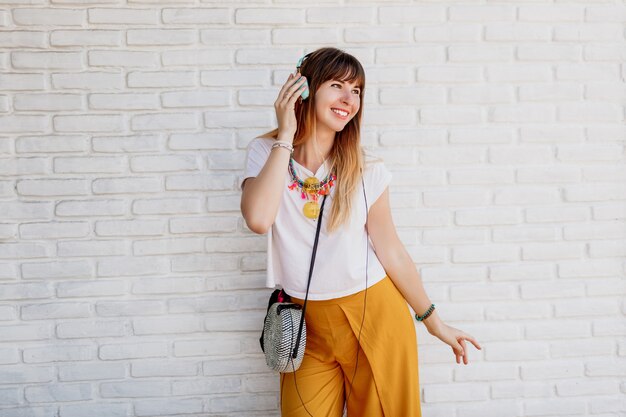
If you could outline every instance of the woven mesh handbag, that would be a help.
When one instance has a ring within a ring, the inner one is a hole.
[[[290,297],[281,289],[275,289],[270,298],[260,341],[261,348],[265,354],[266,362],[269,368],[278,372],[294,372],[301,366],[306,344],[306,324],[304,320],[310,285],[321,226],[323,211],[327,195],[324,195],[318,218],[316,234],[313,249],[305,298],[303,306],[292,302]]]

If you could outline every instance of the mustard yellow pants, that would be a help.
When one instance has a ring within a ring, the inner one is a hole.
[[[413,318],[405,300],[388,275],[383,280],[356,294],[330,300],[308,301],[305,316],[307,331],[306,347],[302,364],[296,372],[280,374],[281,404],[281,416],[292,417],[308,416],[321,417],[342,417],[346,405],[349,417],[421,417],[417,342]],[[364,312],[364,300],[366,310],[359,343],[358,339]],[[293,303],[304,304],[304,299],[292,298]]]

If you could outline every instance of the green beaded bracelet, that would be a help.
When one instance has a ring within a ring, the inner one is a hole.
[[[417,321],[422,321],[430,316],[435,307],[435,304],[431,304],[430,308],[427,311],[424,315],[420,317],[418,314],[415,314],[415,319],[416,317]]]

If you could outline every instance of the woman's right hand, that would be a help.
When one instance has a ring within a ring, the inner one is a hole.
[[[288,78],[279,93],[274,105],[277,117],[279,132],[293,138],[297,130],[297,121],[295,115],[295,102],[305,90],[304,77],[297,79],[297,77],[301,74],[297,72],[295,77],[291,72]]]

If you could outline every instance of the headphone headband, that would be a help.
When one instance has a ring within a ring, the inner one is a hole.
[[[299,60],[296,67],[297,67],[298,72],[300,72],[300,66],[301,68],[303,61],[311,54],[309,53],[304,55],[303,55]]]

